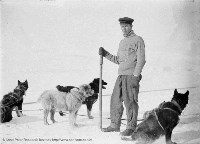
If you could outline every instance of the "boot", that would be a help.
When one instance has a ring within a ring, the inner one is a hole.
[[[122,136],[131,136],[134,131],[133,129],[127,129],[125,130],[119,134]]]
[[[110,126],[106,127],[108,128],[102,128],[102,131],[105,132],[119,132],[120,130],[120,128],[119,127],[115,128],[113,128]]]

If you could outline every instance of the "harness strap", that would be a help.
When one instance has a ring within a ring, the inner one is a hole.
[[[164,130],[164,128],[161,124],[158,119],[158,117],[156,113],[155,109],[153,110],[156,118],[158,122],[158,123],[163,130]],[[176,113],[179,113],[174,110],[170,108],[162,108],[164,109],[172,111]]]
[[[174,100],[172,100],[172,103],[176,106],[177,106],[179,111],[180,111],[181,114],[182,110],[182,109],[178,103]]]
[[[17,98],[13,96],[15,94],[18,96],[18,94],[16,93],[12,93],[14,94],[10,95],[9,96],[17,100],[18,102],[18,99]]]
[[[11,102],[10,104],[11,101],[7,102],[9,103],[4,104],[1,103],[1,106],[2,108],[9,107],[16,102],[12,101],[12,104]],[[18,103],[19,99],[13,96],[14,94],[18,96],[18,94],[14,92],[11,94],[7,96],[11,96],[9,97],[14,98]]]
[[[162,108],[164,109],[172,111],[176,113],[178,113],[178,112],[170,108]]]
[[[84,100],[80,98],[82,97],[81,96],[78,91],[74,92],[75,91],[70,91],[70,95],[71,94],[77,99],[82,102]],[[78,94],[79,96],[80,97],[77,96]],[[78,90],[79,90],[79,89],[78,88]]]
[[[153,110],[156,117],[156,119],[161,128],[164,130],[163,126],[161,124],[158,119],[158,117],[155,111],[155,109]]]

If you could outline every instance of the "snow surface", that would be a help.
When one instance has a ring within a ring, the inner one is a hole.
[[[53,124],[51,123],[47,126],[43,124],[43,116],[42,111],[24,111],[24,117],[16,117],[16,114],[11,122],[0,125],[1,131],[1,144],[13,143],[12,144],[20,143],[18,144],[25,143],[23,144],[30,143],[88,143],[86,144],[95,143],[107,144],[110,143],[114,144],[121,143],[135,143],[131,141],[123,141],[120,136],[118,132],[108,133],[101,132],[99,128],[98,101],[94,106],[92,113],[95,119],[88,119],[86,115],[86,107],[83,105],[79,112],[77,120],[79,127],[74,129],[69,126],[68,115],[62,117],[56,112],[55,118],[57,123]],[[200,99],[199,94],[200,92],[198,88],[189,89],[190,93],[190,98],[189,103],[185,110],[180,118],[180,122],[177,127],[173,130],[172,139],[173,140],[179,143],[188,144],[198,144],[200,139],[200,112],[199,114],[200,107],[199,103]],[[140,106],[138,119],[141,119],[144,111],[151,109],[155,107],[164,100],[170,99],[173,92],[172,90],[165,92],[151,92],[141,93],[139,103]],[[103,96],[103,127],[108,126],[110,122],[108,118],[109,118],[109,106],[110,96]],[[36,110],[42,107],[38,104],[25,104],[23,108],[25,110]],[[164,143],[164,137],[156,141],[155,144]],[[122,122],[121,130],[125,129],[126,122],[124,119]],[[122,118],[126,118],[125,113]],[[178,90],[184,92],[186,89],[182,90]]]

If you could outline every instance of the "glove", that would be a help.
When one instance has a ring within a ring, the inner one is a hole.
[[[102,47],[100,47],[99,50],[99,55],[101,55],[105,57],[108,52]]]

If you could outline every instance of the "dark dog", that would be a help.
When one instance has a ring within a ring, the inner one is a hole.
[[[98,97],[99,89],[99,78],[96,78],[90,83],[89,84],[94,91],[94,94],[91,96],[86,98],[85,101],[84,100],[82,104],[86,104],[87,108],[87,114],[89,119],[93,119],[93,116],[91,116],[91,112],[93,104],[97,101]],[[57,88],[57,89],[62,92],[68,92],[66,93],[71,92],[69,91],[73,88],[77,88],[73,86],[64,86],[66,87],[62,86],[59,85],[55,87]],[[104,80],[103,79],[102,82],[102,88],[105,89],[107,89],[103,86],[108,84],[107,83]],[[62,111],[59,112],[62,117],[64,115]]]
[[[18,117],[21,117],[22,115],[21,109],[22,111],[23,96],[28,88],[28,84],[27,80],[24,82],[20,82],[18,79],[18,85],[14,90],[14,91],[7,94],[3,96],[3,100],[2,98],[0,105],[1,111],[0,110],[1,118],[1,123],[8,122],[12,120],[12,111],[15,107],[16,108],[16,112]]]
[[[170,102],[165,102],[165,101],[158,106],[158,108],[156,108],[151,111],[147,111],[144,115],[144,120],[139,124],[134,132],[131,137],[135,141],[137,140],[138,142],[143,144],[152,143],[161,136],[165,135],[166,143],[167,144],[176,144],[176,143],[171,141],[171,138],[172,132],[175,127],[178,123],[179,121],[179,117],[184,109],[188,103],[188,101],[189,91],[188,91],[184,94],[178,93],[177,89],[175,89],[173,97]]]

